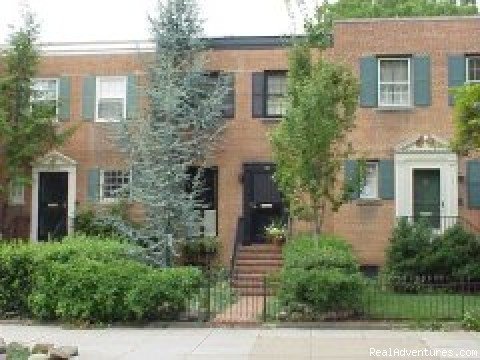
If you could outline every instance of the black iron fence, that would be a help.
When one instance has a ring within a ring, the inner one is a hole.
[[[261,277],[256,276],[237,278],[226,275],[212,275],[192,298],[186,300],[185,308],[176,320],[200,321],[221,324],[252,324],[265,322],[328,321],[359,320],[422,320],[461,321],[467,313],[480,311],[480,281],[450,279],[443,276],[431,276],[390,280],[376,279],[366,279],[358,308],[347,310],[338,310],[333,307],[327,310],[313,309],[306,305],[291,307],[282,298],[281,283],[267,276]]]
[[[480,233],[480,229],[476,225],[472,224],[469,220],[463,217],[459,216],[445,216],[431,215],[419,214],[414,216],[399,216],[397,220],[405,219],[410,223],[421,223],[437,231],[442,232],[456,225],[460,225],[466,230],[477,234]]]

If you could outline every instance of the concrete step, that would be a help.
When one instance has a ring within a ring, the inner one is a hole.
[[[258,245],[240,246],[238,249],[239,252],[247,252],[260,253],[264,252],[277,253],[282,253],[282,248],[281,246],[271,245],[269,244],[265,245],[261,244],[263,245]]]

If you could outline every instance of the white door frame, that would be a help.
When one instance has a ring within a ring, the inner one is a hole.
[[[37,161],[32,167],[32,188],[31,211],[31,220],[30,237],[31,241],[36,242],[38,241],[38,218],[39,182],[40,172],[64,172],[68,173],[67,225],[67,232],[69,235],[73,233],[73,229],[75,212],[76,184],[76,162],[62,154],[55,151],[48,154],[43,158]]]
[[[446,146],[442,148],[438,147],[434,149],[425,147],[419,148],[414,146],[410,147],[402,147],[402,148],[395,153],[395,199],[396,217],[400,217],[405,216],[409,217],[413,216],[413,171],[416,169],[440,169],[440,200],[441,204],[440,213],[441,216],[458,217],[458,159],[456,154],[451,152]],[[445,225],[449,225],[448,221]]]

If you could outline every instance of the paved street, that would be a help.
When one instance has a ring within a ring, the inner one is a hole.
[[[0,334],[7,342],[16,341],[29,344],[37,342],[50,342],[56,345],[74,345],[79,347],[80,359],[96,360],[125,359],[167,359],[221,360],[306,359],[333,359],[337,360],[356,359],[448,359],[459,358],[480,359],[480,335],[475,333],[455,332],[444,333],[377,330],[323,330],[279,329],[128,329],[66,330],[56,327],[0,325]],[[439,356],[417,356],[405,353],[395,355],[394,351],[424,350],[437,349]],[[372,349],[380,351],[392,351],[392,356],[387,355],[371,356]],[[477,356],[465,356],[462,350],[477,351]],[[443,349],[446,356],[440,356]]]

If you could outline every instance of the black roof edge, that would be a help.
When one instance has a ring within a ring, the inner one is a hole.
[[[295,41],[295,40],[304,38],[303,35],[287,35],[283,36],[239,36],[206,38],[205,41],[207,47],[214,49],[268,49],[278,47],[284,47],[292,45]]]

